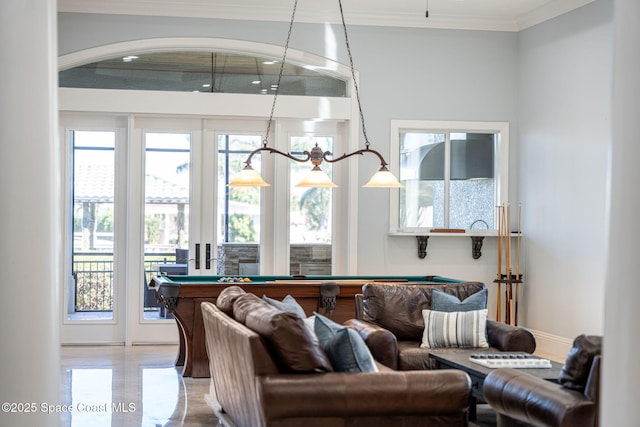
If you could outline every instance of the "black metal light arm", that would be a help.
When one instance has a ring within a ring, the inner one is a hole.
[[[361,149],[348,154],[344,154],[339,157],[331,159],[327,158],[327,155],[333,155],[329,152],[324,152],[324,160],[330,163],[334,163],[350,157],[356,155],[363,155],[366,153],[370,153],[376,155],[379,159],[382,167],[386,168],[388,164],[379,152],[371,149],[367,146],[365,149]]]
[[[279,154],[292,160],[299,162],[306,162],[310,160],[312,155],[308,151],[302,152],[307,156],[304,158],[298,158],[288,153],[283,152],[279,150],[265,146],[259,148],[252,151],[245,162],[244,161],[245,165],[250,166],[252,157],[256,154],[262,151],[266,151],[272,154]]]
[[[380,161],[381,166],[385,171],[388,164],[383,157],[378,151],[371,149],[367,146],[365,149],[361,149],[348,154],[344,154],[335,158],[329,158],[334,154],[329,151],[322,152],[316,143],[314,148],[310,152],[306,150],[302,153],[305,157],[303,158],[296,157],[290,153],[287,153],[270,147],[264,146],[256,149],[251,152],[244,164],[250,166],[252,157],[259,152],[266,151],[272,154],[278,154],[301,163],[311,160],[312,164],[318,166],[323,160],[329,163],[334,163],[346,159],[355,155],[363,155],[366,153],[370,153],[376,155]]]

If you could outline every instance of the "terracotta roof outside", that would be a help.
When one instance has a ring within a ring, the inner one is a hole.
[[[114,178],[113,167],[108,165],[78,165],[75,170],[74,183],[74,202],[81,202],[109,203],[113,202],[114,188]],[[172,204],[189,203],[189,189],[167,181],[159,177],[150,175],[146,175],[145,186],[145,203]]]

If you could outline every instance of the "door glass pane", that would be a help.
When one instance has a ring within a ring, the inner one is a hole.
[[[259,274],[260,255],[261,193],[259,187],[231,187],[227,186],[232,177],[241,171],[250,152],[261,146],[262,138],[257,135],[221,134],[218,138],[218,190],[217,213],[217,256],[218,275],[235,275],[246,276]],[[261,172],[261,154],[252,157],[251,165],[256,171]]]
[[[158,272],[172,274],[188,274],[189,222],[190,158],[191,135],[187,133],[150,133],[145,133],[145,187],[144,228],[144,260],[146,280],[149,281],[151,275]],[[145,288],[144,307],[146,319],[153,319],[167,315],[155,298],[153,292]]]
[[[331,275],[332,203],[332,197],[331,188],[305,188],[296,186],[312,168],[310,161],[303,163],[290,161],[290,270],[289,274],[316,275]],[[310,151],[316,143],[324,151],[334,152],[334,137],[303,136],[290,138],[290,152],[297,157],[304,158],[303,151]],[[332,165],[324,161],[321,165],[322,170],[331,177],[332,173]]]
[[[445,191],[444,183],[445,149],[445,133],[439,133],[413,132],[409,131],[400,133],[400,181],[406,186],[400,189],[400,229],[423,227],[444,227],[445,221],[444,209]]]
[[[494,176],[495,134],[463,133],[451,133],[451,180],[450,184],[449,223],[451,228],[472,229],[486,229],[493,228],[495,207],[495,181]]]
[[[67,317],[72,320],[101,319],[113,319],[113,314],[114,206],[114,165],[115,131],[72,131],[70,136],[73,143],[73,247],[72,261],[73,289],[69,296]]]

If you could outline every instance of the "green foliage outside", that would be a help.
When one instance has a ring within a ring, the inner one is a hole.
[[[159,239],[160,215],[149,215],[145,217],[145,244],[153,244],[158,243]]]
[[[328,210],[330,199],[329,189],[321,188],[310,188],[304,192],[299,201],[299,209],[305,213],[306,223],[309,229],[315,231],[324,229],[327,225],[327,218],[330,213]]]
[[[229,242],[241,243],[256,242],[257,238],[252,218],[248,215],[240,214],[233,214],[229,216]]]

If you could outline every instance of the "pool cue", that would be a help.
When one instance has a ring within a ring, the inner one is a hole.
[[[508,293],[509,309],[508,324],[513,325],[514,323],[514,311],[513,288],[513,274],[512,276],[513,268],[512,246],[511,235],[511,227],[510,223],[511,215],[511,211],[510,204],[507,204],[506,227],[506,234],[508,242],[508,269],[507,273],[508,287]]]
[[[501,279],[502,279],[501,275],[502,267],[501,263],[502,259],[502,247],[501,243],[502,235],[502,227],[501,206],[497,206],[498,226],[498,243],[497,278],[497,308],[496,321],[499,322],[501,321]]]
[[[513,289],[511,283],[511,212],[511,205],[507,203],[506,209],[504,233],[506,241],[507,259],[507,280],[505,288],[506,300],[505,302],[507,314],[505,316],[505,323],[510,324],[512,323],[513,309]]]
[[[522,207],[520,203],[518,206],[518,214],[517,237],[516,260],[516,284],[515,307],[515,327],[518,323],[518,307],[519,289],[519,285],[521,280],[520,273],[520,269],[521,243],[521,219]]]

